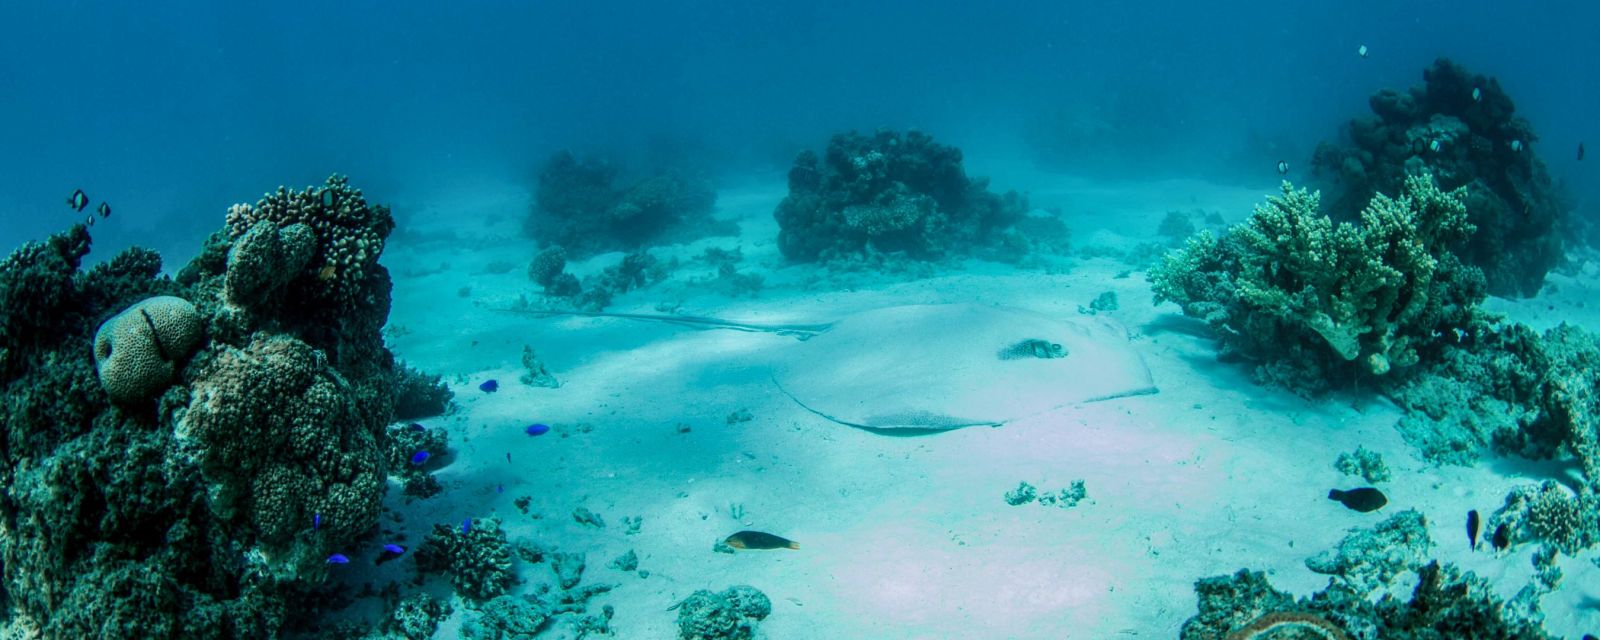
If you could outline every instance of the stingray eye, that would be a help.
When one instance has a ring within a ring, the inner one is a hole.
[[[1052,357],[1057,357],[1057,358],[1065,356],[1065,351],[1062,345],[1058,343],[1051,343],[1051,349]]]

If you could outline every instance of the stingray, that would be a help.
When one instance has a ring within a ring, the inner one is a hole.
[[[517,310],[538,315],[570,315],[672,322],[700,328],[763,332],[799,338],[773,355],[769,375],[778,388],[801,407],[828,420],[856,427],[906,434],[978,426],[995,426],[1071,405],[1153,393],[1157,390],[1140,355],[1130,347],[1125,328],[1102,316],[1055,317],[1023,309],[962,303],[895,306],[857,313],[823,324],[772,324],[744,323],[704,317],[615,313]]]

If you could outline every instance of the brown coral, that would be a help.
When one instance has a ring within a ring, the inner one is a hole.
[[[231,239],[242,240],[258,222],[267,221],[286,229],[297,224],[306,225],[315,233],[316,246],[300,275],[308,276],[315,285],[306,287],[306,293],[346,309],[353,307],[358,301],[365,280],[375,267],[385,241],[394,224],[388,208],[381,205],[369,205],[360,190],[350,186],[346,177],[334,174],[320,187],[310,187],[298,192],[280,186],[275,193],[266,194],[256,205],[239,204],[229,208],[226,229]]]

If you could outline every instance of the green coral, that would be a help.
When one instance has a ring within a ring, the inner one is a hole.
[[[1157,300],[1178,302],[1186,315],[1204,320],[1215,329],[1225,352],[1261,362],[1257,375],[1267,379],[1329,380],[1354,371],[1377,377],[1408,369],[1436,350],[1444,333],[1468,324],[1472,308],[1484,297],[1480,273],[1460,265],[1450,250],[1471,233],[1460,191],[1443,192],[1428,178],[1412,178],[1398,199],[1378,194],[1363,212],[1360,225],[1334,222],[1318,212],[1319,196],[1284,183],[1282,194],[1257,207],[1251,219],[1219,238],[1205,231],[1190,240],[1185,248],[1168,255],[1150,275]]]
[[[172,296],[157,296],[142,301],[107,320],[95,333],[94,354],[100,381],[112,401],[125,403],[147,400],[166,388],[174,381],[181,366],[199,345],[202,339],[202,323],[194,305],[185,299]]]
[[[316,247],[316,234],[307,224],[293,223],[281,228],[271,220],[259,220],[233,242],[228,253],[224,284],[226,297],[233,303],[249,306],[263,303],[270,294],[285,285],[304,270]]]

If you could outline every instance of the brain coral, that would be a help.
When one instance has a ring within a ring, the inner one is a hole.
[[[201,321],[195,306],[186,300],[171,296],[157,296],[139,302],[103,323],[95,334],[94,353],[100,380],[110,397],[116,402],[133,402],[152,397],[171,384],[181,364],[199,345],[201,337]]]
[[[283,187],[266,195],[255,205],[237,204],[229,209],[226,220],[226,232],[235,241],[243,241],[257,223],[264,221],[275,224],[287,232],[292,225],[306,225],[315,235],[315,246],[310,257],[290,280],[295,294],[304,294],[313,302],[325,302],[343,310],[355,306],[363,289],[363,283],[376,264],[386,239],[394,224],[388,208],[381,205],[369,205],[361,191],[350,186],[346,177],[334,174],[320,187],[310,187],[298,192]],[[234,266],[234,256],[230,255],[230,268]]]

